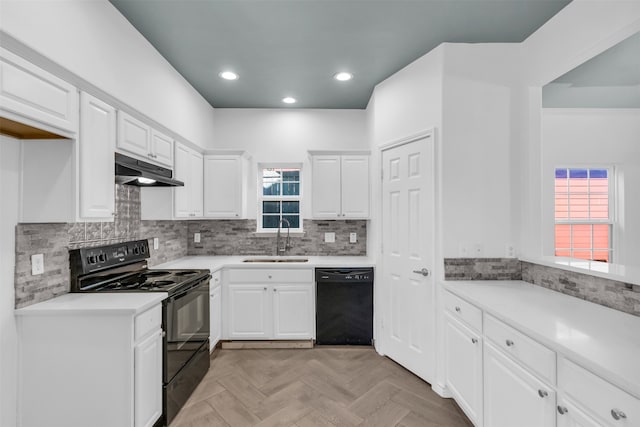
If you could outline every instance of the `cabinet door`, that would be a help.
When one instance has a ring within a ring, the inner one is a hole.
[[[510,359],[490,343],[484,342],[484,425],[494,427],[555,427],[555,392],[519,365]]]
[[[173,144],[173,139],[155,130],[152,130],[151,141],[151,149],[152,159],[156,162],[170,168],[173,168],[173,157],[174,151]]]
[[[243,192],[242,161],[241,156],[205,156],[204,163],[204,216],[211,218],[241,218]]]
[[[221,286],[217,286],[211,290],[210,311],[210,349],[213,349],[217,344],[221,338],[222,315],[221,292]]]
[[[77,146],[79,151],[79,172],[78,176],[79,186],[79,214],[82,219],[112,219],[114,212],[114,155],[116,135],[116,114],[114,108],[92,96],[85,93],[81,94],[80,130],[79,141]]]
[[[185,185],[182,187],[174,187],[174,216],[179,218],[191,216],[190,203],[190,195],[191,181],[190,183],[191,150],[180,144],[175,144],[175,163],[174,174],[176,179],[183,181]]]
[[[135,378],[134,383],[134,418],[136,427],[152,427],[162,414],[162,330],[158,330],[155,333],[139,344],[135,346],[134,374]]]
[[[313,338],[314,322],[313,285],[310,284],[306,285],[274,285],[272,289],[273,299],[274,339],[308,339]]]
[[[482,425],[482,338],[447,314],[445,322],[445,373],[447,386],[460,406],[477,427]]]
[[[365,155],[346,155],[341,157],[341,202],[342,216],[346,218],[369,218],[370,193],[369,180],[369,156]]]
[[[151,136],[151,128],[144,123],[121,111],[118,111],[118,128],[117,147],[121,149],[145,158],[145,161],[153,161],[150,144]]]
[[[557,427],[602,427],[601,423],[597,421],[595,417],[590,415],[571,400],[565,397],[558,398],[558,404],[557,408],[558,412],[557,419]]]
[[[312,216],[315,218],[330,218],[334,219],[342,217],[341,204],[341,158],[337,155],[319,155],[312,158]]]
[[[203,182],[204,178],[203,173],[203,156],[195,151],[191,151],[190,156],[190,172],[189,183],[190,187],[189,196],[189,207],[193,217],[203,217]]]
[[[229,285],[228,292],[229,299],[226,303],[228,310],[227,314],[228,330],[228,338],[251,339],[259,339],[270,338],[272,333],[272,328],[270,327],[271,317],[271,298],[268,285]]]
[[[0,48],[0,109],[16,114],[27,119],[43,123],[64,130],[69,134],[77,133],[78,113],[78,91],[74,86],[43,70],[20,57],[6,50]]]

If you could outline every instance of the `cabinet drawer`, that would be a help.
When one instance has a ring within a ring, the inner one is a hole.
[[[498,320],[490,315],[484,314],[484,333],[486,337],[492,341],[500,348],[508,354],[529,368],[551,385],[555,385],[556,373],[556,353],[513,328]]]
[[[558,368],[558,389],[571,397],[582,406],[611,425],[620,426],[640,426],[640,401],[634,397],[599,377],[570,361],[559,357]],[[618,415],[618,421],[614,417],[614,413],[624,412],[625,419]]]
[[[229,269],[229,281],[235,283],[309,283],[314,281],[313,274],[313,270],[309,269]]]
[[[452,314],[452,317],[459,319],[477,331],[482,331],[482,311],[478,308],[455,295],[445,290],[444,299],[445,309]]]
[[[213,289],[220,286],[222,282],[222,272],[223,271],[219,270],[212,273],[211,284],[211,288]]]
[[[135,317],[135,340],[136,342],[143,338],[151,332],[157,329],[161,328],[162,318],[162,306],[158,305],[142,313]]]

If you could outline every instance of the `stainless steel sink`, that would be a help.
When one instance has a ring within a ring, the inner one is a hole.
[[[242,261],[245,263],[301,263],[308,262],[308,259],[304,258],[249,258]]]

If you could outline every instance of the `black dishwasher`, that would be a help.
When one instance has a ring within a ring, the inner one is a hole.
[[[373,268],[316,268],[316,344],[325,345],[372,345],[373,335]]]

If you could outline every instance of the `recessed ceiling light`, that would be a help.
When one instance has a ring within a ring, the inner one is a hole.
[[[296,103],[296,99],[292,97],[286,97],[282,99],[282,102],[287,104],[291,104]]]
[[[236,80],[239,78],[238,74],[235,73],[231,71],[224,71],[220,73],[219,72],[219,76],[223,79],[228,80]]]
[[[339,72],[334,75],[334,79],[338,81],[348,81],[352,79],[353,78],[353,74],[348,72]]]

